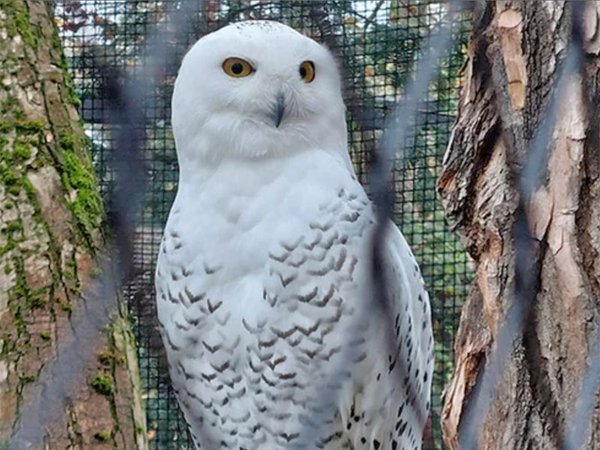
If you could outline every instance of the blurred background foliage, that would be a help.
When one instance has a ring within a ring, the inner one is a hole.
[[[182,6],[180,1],[128,0],[57,0],[55,11],[66,54],[81,101],[81,113],[92,144],[93,156],[105,197],[114,187],[111,160],[111,131],[106,118],[106,103],[100,94],[106,66],[138,78],[148,77],[160,81],[148,92],[143,106],[146,115],[144,159],[150,182],[135,239],[136,278],[125,293],[135,326],[151,447],[159,449],[192,448],[169,386],[155,317],[153,279],[154,263],[164,223],[177,188],[178,169],[170,125],[170,97],[179,62],[187,49],[202,35],[238,20],[265,19],[281,21],[327,45],[337,57],[344,80],[349,129],[349,148],[356,171],[368,191],[367,173],[372,150],[381,136],[386,114],[402,97],[425,38],[446,16],[446,2],[422,0],[263,1],[259,0],[217,1],[188,0],[198,4],[197,13],[187,17],[184,41],[179,38],[182,32],[167,19]],[[454,44],[443,58],[438,76],[432,84],[422,111],[420,125],[400,147],[410,152],[410,159],[395,171],[394,184],[396,195],[395,219],[410,243],[421,267],[432,299],[436,348],[436,366],[432,396],[434,433],[425,448],[441,448],[439,417],[442,390],[452,374],[453,342],[461,306],[471,280],[471,267],[467,256],[453,232],[449,229],[436,196],[436,181],[455,116],[469,26],[467,13],[451,18]],[[156,58],[149,35],[158,35],[169,50],[164,58]]]

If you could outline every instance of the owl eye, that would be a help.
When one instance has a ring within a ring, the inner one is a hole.
[[[301,78],[307,83],[309,83],[313,81],[315,77],[315,67],[313,62],[311,61],[304,61],[300,66],[299,71]]]
[[[224,72],[228,75],[232,77],[237,78],[245,77],[251,75],[254,71],[252,65],[248,62],[240,58],[232,57],[225,60],[222,65]]]

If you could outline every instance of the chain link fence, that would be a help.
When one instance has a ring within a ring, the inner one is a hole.
[[[170,97],[179,64],[187,49],[202,35],[238,20],[265,19],[281,21],[327,45],[338,57],[345,86],[348,110],[349,148],[356,172],[368,191],[367,172],[373,147],[382,135],[387,112],[405,95],[404,89],[420,56],[424,39],[446,16],[447,3],[423,0],[261,1],[191,1],[197,5],[196,13],[187,19],[186,30],[176,29],[165,19],[182,5],[177,1],[130,0],[98,0],[82,1],[60,0],[56,6],[56,19],[62,32],[63,44],[81,102],[80,110],[90,140],[103,194],[109,199],[115,187],[115,175],[112,171],[112,124],[106,119],[107,101],[100,94],[108,68],[137,77],[157,77],[165,81],[144,94],[145,126],[140,131],[144,137],[143,155],[148,183],[143,208],[138,218],[134,241],[134,279],[124,292],[135,327],[151,448],[164,449],[193,448],[170,386],[155,313],[153,277],[155,260],[164,224],[176,191],[178,171],[170,125]],[[412,130],[404,146],[408,159],[399,163],[394,175],[395,203],[394,218],[409,242],[420,264],[432,301],[436,362],[432,396],[433,434],[425,448],[442,448],[439,420],[442,389],[451,376],[454,338],[461,306],[471,279],[469,262],[455,235],[448,229],[441,206],[436,198],[436,181],[454,118],[461,80],[461,70],[469,28],[469,17],[466,13],[450,24],[454,44],[441,60],[440,69],[419,112],[419,126]],[[161,34],[161,45],[166,45],[168,58],[153,58],[152,44],[145,40],[154,30]]]

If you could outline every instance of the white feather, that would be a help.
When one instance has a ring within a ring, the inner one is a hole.
[[[333,57],[324,47],[277,22],[247,22],[228,26],[199,40],[183,60],[173,96],[173,126],[180,168],[179,188],[166,227],[157,265],[156,283],[159,320],[170,366],[172,382],[198,448],[276,449],[297,448],[301,431],[309,427],[313,448],[339,449],[344,448],[419,448],[424,421],[422,413],[428,407],[433,361],[429,301],[412,253],[397,228],[390,227],[385,275],[396,328],[387,334],[383,331],[386,320],[374,313],[369,263],[374,217],[371,205],[352,170],[346,146],[346,124],[339,77]],[[223,72],[222,62],[231,56],[249,60],[256,71],[247,78],[232,78]],[[281,93],[286,100],[285,116],[279,128],[270,119],[271,109]],[[313,61],[317,74],[312,84],[302,81],[298,67],[305,60]],[[332,388],[331,404],[322,404]],[[395,341],[391,346],[384,341],[391,335]],[[411,389],[418,398],[406,398]],[[390,359],[399,359],[390,370]],[[343,366],[343,374],[333,372]],[[407,382],[399,375],[409,374]]]

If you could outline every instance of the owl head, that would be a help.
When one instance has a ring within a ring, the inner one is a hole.
[[[246,21],[232,24],[201,38],[184,57],[175,85],[172,101],[172,123],[180,165],[234,158],[255,159],[308,151],[329,151],[347,159],[345,109],[342,98],[340,77],[334,58],[324,46],[280,23],[271,21]]]

